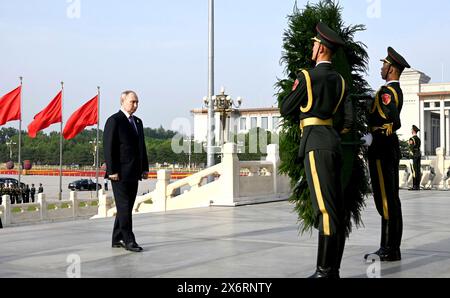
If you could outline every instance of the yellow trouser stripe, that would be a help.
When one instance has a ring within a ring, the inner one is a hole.
[[[384,219],[387,220],[389,220],[388,208],[388,205],[386,193],[384,178],[382,171],[381,162],[382,161],[378,160],[375,162],[377,163],[377,167],[381,192],[383,208]]]
[[[329,215],[326,209],[321,190],[319,177],[318,174],[315,161],[314,153],[312,150],[309,154],[310,162],[311,166],[311,170],[313,181],[316,197],[318,202],[319,208],[323,216],[323,227],[325,236],[330,236],[331,234],[330,232]]]
[[[416,178],[416,174],[414,165],[415,164],[411,163],[411,166],[413,177]]]

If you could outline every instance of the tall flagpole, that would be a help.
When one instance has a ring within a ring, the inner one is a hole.
[[[213,99],[214,91],[214,0],[209,0],[209,56],[208,79],[208,98],[209,102],[208,111],[208,123],[207,146],[207,167],[213,167],[215,162],[214,158],[215,132],[214,109],[214,103]],[[211,182],[211,176],[207,181]]]
[[[62,200],[62,173],[63,155],[62,157],[63,151],[63,115],[64,95],[64,82],[61,82],[61,90],[62,94],[61,105],[61,113],[60,132],[60,161],[59,180],[59,200]]]
[[[97,97],[98,95],[97,102],[98,106],[97,119],[97,128],[96,147],[96,164],[95,162],[96,168],[96,192],[97,200],[99,197],[99,191],[98,187],[99,177],[99,133],[100,113],[100,88],[98,85],[98,92]]]
[[[21,133],[22,125],[22,105],[23,85],[23,77],[21,76],[19,77],[20,81],[21,88],[20,105],[20,111],[19,130],[19,138],[18,142],[19,146],[18,163],[18,183],[19,181],[18,187],[21,188],[21,172],[22,168],[21,163],[21,153],[22,137]]]

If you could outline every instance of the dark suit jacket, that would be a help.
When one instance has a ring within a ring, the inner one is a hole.
[[[105,125],[103,140],[104,142],[104,154],[106,165],[106,178],[114,174],[119,174],[120,181],[129,182],[141,180],[143,172],[147,172],[149,168],[142,121],[133,115],[138,131],[138,135],[126,116],[121,110],[108,119]]]

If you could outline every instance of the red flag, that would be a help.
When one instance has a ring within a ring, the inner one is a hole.
[[[35,138],[38,132],[46,128],[55,123],[58,123],[62,121],[62,91],[60,91],[47,107],[35,116],[33,121],[29,124],[28,129],[28,133],[30,138]]]
[[[21,106],[20,108],[21,100],[21,86],[20,86],[9,93],[0,98],[0,126],[10,121],[17,120],[21,120]]]
[[[67,140],[74,138],[78,134],[87,126],[90,126],[98,123],[98,95],[85,104],[75,112],[72,115],[69,119],[64,129],[63,134],[64,138]]]

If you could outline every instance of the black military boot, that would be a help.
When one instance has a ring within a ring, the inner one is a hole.
[[[339,272],[337,267],[336,269],[337,252],[338,254],[337,237],[335,236],[327,236],[319,235],[319,240],[318,251],[316,272],[308,278],[320,278],[339,279]]]
[[[363,257],[367,260],[371,255],[377,255],[381,261],[388,261],[388,262],[401,260],[401,256],[399,246],[399,239],[401,239],[402,229],[402,225],[401,221],[395,220],[386,220],[382,219],[382,230],[380,250],[370,254],[367,254]]]
[[[375,255],[379,256],[384,254],[387,249],[387,244],[388,230],[387,220],[385,220],[382,216],[381,221],[381,235],[380,248],[376,251],[372,253],[367,254],[363,257],[366,261],[371,255]]]
[[[390,249],[390,253],[389,251],[387,258],[386,256],[386,261],[397,261],[401,260],[401,253],[400,249],[403,231],[403,224],[402,217],[401,214],[398,218],[391,220],[392,224],[390,228],[392,229],[393,237],[391,237],[392,241],[389,247]]]
[[[335,266],[334,266],[338,276],[339,276],[339,272],[344,251],[346,238],[345,231],[341,231],[340,233],[336,235],[337,237],[337,253]]]

